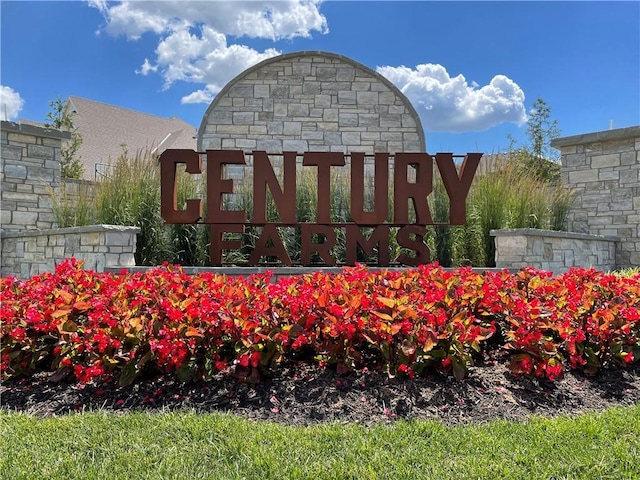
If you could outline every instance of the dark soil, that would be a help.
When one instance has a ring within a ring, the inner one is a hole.
[[[436,374],[413,379],[391,378],[385,373],[363,371],[341,375],[333,371],[306,364],[283,366],[270,377],[257,384],[242,383],[231,375],[220,375],[212,380],[185,384],[166,378],[142,379],[126,389],[113,383],[79,385],[71,380],[54,381],[50,373],[40,373],[26,379],[7,379],[0,387],[1,409],[22,411],[42,417],[97,409],[116,412],[145,411],[169,411],[228,412],[248,419],[265,420],[292,425],[305,425],[324,422],[354,423],[368,425],[393,422],[398,420],[437,419],[447,424],[480,423],[496,419],[523,420],[531,416],[550,417],[602,410],[614,406],[630,406],[640,403],[640,364],[626,370],[616,369],[604,371],[593,379],[572,372],[554,383],[511,375],[503,363],[490,364],[471,367],[468,378],[462,381]]]

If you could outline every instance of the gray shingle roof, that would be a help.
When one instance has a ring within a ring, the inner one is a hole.
[[[85,167],[84,178],[89,179],[96,179],[96,164],[101,170],[101,165],[107,165],[115,162],[122,153],[124,144],[131,155],[148,150],[160,153],[169,148],[179,148],[196,149],[196,128],[176,117],[164,118],[70,95],[68,101],[74,124],[83,139],[79,154]]]

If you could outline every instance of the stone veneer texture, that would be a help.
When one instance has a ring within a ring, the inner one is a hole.
[[[426,152],[424,133],[417,113],[406,97],[388,80],[367,67],[343,56],[321,52],[298,52],[269,59],[247,70],[230,82],[215,98],[204,115],[198,134],[198,150],[219,149],[261,150],[269,153],[317,151],[360,152]]]
[[[55,224],[49,189],[58,187],[60,183],[60,151],[62,139],[70,138],[70,134],[51,129],[2,121],[0,154],[1,170],[1,186],[0,227],[4,232],[44,229],[49,229]]]
[[[515,269],[527,266],[531,266],[543,270],[551,271],[557,274],[568,271],[572,267],[595,268],[602,271],[608,271],[616,268],[616,254],[619,238],[613,237],[604,237],[585,234],[531,229],[506,229],[504,230],[491,230],[491,235],[495,238],[496,254],[496,268],[504,268]]]
[[[25,279],[33,275],[54,270],[56,264],[67,258],[74,257],[85,262],[85,268],[102,271],[110,267],[119,269],[135,265],[136,236],[139,228],[104,225],[56,229],[51,197],[51,191],[67,195],[71,200],[84,196],[90,199],[93,191],[90,183],[60,178],[60,150],[62,141],[70,138],[70,134],[51,129],[25,124],[1,121],[1,173],[0,276],[12,276]]]
[[[136,234],[140,232],[137,227],[103,225],[8,233],[2,235],[2,258],[1,277],[12,276],[24,279],[41,273],[53,271],[56,265],[64,259],[72,257],[85,262],[83,267],[101,272],[110,267],[118,269],[135,266]]]
[[[620,238],[620,243],[616,253],[616,264],[618,268],[640,265],[640,126],[625,128],[555,139],[550,144],[560,150],[562,157],[562,183],[576,192],[576,201],[570,212],[568,220],[568,231],[605,236],[615,236]]]

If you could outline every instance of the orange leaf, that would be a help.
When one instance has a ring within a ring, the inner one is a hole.
[[[129,323],[132,328],[137,331],[140,331],[142,328],[142,319],[139,317],[135,317],[130,319],[129,318]]]
[[[359,296],[353,296],[355,297],[351,297],[348,303],[348,306],[353,309],[356,309],[360,307],[361,305],[361,297]]]
[[[53,318],[58,318],[67,317],[71,311],[71,307],[64,307],[66,308],[59,309],[53,312],[52,315]]]
[[[63,334],[66,333],[72,333],[77,331],[77,324],[70,320],[64,320],[66,321],[60,323],[57,327],[59,332]]]
[[[466,310],[462,310],[457,313],[451,318],[450,323],[459,322],[464,323],[465,320],[469,321],[468,316],[468,315]]]
[[[392,321],[393,320],[391,316],[385,313],[378,311],[373,311],[372,313],[377,316],[383,319],[388,321]]]
[[[194,302],[196,301],[196,299],[192,297],[190,297],[186,299],[180,304],[181,309],[183,309],[184,310]]]
[[[73,301],[74,297],[72,294],[64,290],[57,289],[54,293],[55,296],[63,299],[64,301],[65,302],[69,304]]]
[[[86,311],[90,309],[91,307],[91,303],[87,301],[79,301],[74,303],[73,308],[79,311]]]
[[[325,290],[319,295],[317,299],[318,301],[318,305],[321,307],[326,307],[327,301],[327,291]]]
[[[332,323],[336,324],[338,321],[336,317],[330,314],[325,312],[325,317],[329,319]]]
[[[402,305],[404,306],[398,306],[398,309],[400,313],[402,313],[405,318],[409,319],[413,319],[417,317],[417,313],[416,312],[411,306],[407,305]]]
[[[423,349],[425,353],[431,351],[437,344],[437,343],[432,335],[429,335],[426,339],[423,345]]]
[[[187,330],[185,334],[186,337],[204,337],[204,336],[200,331],[195,328],[190,326]]]
[[[384,305],[390,308],[391,308],[395,307],[396,303],[396,300],[394,299],[383,297],[378,297],[378,301]]]

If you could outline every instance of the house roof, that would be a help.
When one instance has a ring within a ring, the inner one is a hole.
[[[84,178],[89,179],[96,179],[96,172],[103,173],[108,169],[108,165],[114,163],[123,151],[123,145],[132,154],[149,150],[160,153],[169,148],[177,148],[196,149],[196,128],[176,117],[165,118],[74,96],[68,96],[69,109],[73,114],[73,121],[83,141],[78,153],[84,166]]]

